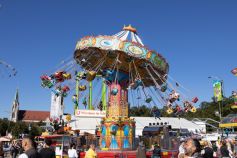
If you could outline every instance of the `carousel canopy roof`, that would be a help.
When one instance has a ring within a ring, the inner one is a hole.
[[[123,73],[122,75],[120,74],[117,76],[125,76],[119,79],[120,85],[122,82],[125,88],[129,82],[133,82],[133,79],[137,78],[141,79],[145,87],[157,85],[162,85],[166,80],[166,75],[168,74],[169,66],[165,59],[161,55],[155,51],[151,50],[144,46],[140,38],[138,37],[136,29],[130,25],[124,27],[122,31],[112,36],[101,36],[103,35],[95,36],[87,36],[78,41],[76,47],[74,54],[74,58],[83,68],[87,70],[92,70],[101,73],[99,70],[103,71],[109,69],[113,70],[117,67],[119,73]],[[118,75],[114,75],[113,78]]]
[[[141,40],[137,34],[136,28],[134,28],[130,25],[128,26],[124,26],[123,31],[121,31],[118,33],[113,36],[115,36],[119,38],[120,40],[125,41],[131,40],[133,42],[141,44],[143,47],[144,45]]]

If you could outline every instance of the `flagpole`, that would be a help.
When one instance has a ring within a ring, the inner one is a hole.
[[[219,108],[219,116],[221,122],[222,113],[221,110],[221,104],[220,103],[221,101],[218,102]]]

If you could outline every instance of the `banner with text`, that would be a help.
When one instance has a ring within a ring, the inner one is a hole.
[[[75,112],[75,116],[80,117],[97,117],[101,118],[106,116],[106,111],[94,110],[76,110]]]

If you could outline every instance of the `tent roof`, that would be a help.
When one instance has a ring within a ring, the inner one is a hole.
[[[172,129],[178,129],[182,128],[183,129],[187,129],[190,131],[199,131],[203,130],[202,127],[201,127],[194,123],[183,118],[165,117],[161,117],[161,120],[157,119],[156,119],[153,117],[131,117],[135,119],[136,123],[136,135],[142,135],[142,131],[145,126],[149,126],[149,123],[157,125],[157,123],[161,124],[162,123],[166,123],[169,125],[171,125]],[[71,125],[73,130],[76,130],[79,129],[81,133],[86,132],[93,134],[95,133],[96,126],[99,126],[100,124],[101,118],[92,118],[74,117],[71,122],[70,125]]]

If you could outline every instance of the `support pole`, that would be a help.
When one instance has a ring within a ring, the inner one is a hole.
[[[92,81],[90,81],[89,84],[89,110],[93,110],[92,107]]]
[[[102,102],[103,108],[102,109],[106,111],[107,107],[106,109],[106,85],[104,81],[106,80],[104,79],[102,79]]]
[[[220,102],[222,101],[220,101],[218,102],[219,106],[219,113],[220,123],[221,121],[222,113],[221,109],[221,105]]]
[[[78,109],[79,103],[79,72],[77,73],[76,82],[76,89],[75,87],[76,91],[76,93],[77,99],[76,97],[77,101],[76,99],[77,103],[77,104],[74,105],[74,115],[77,109]]]

